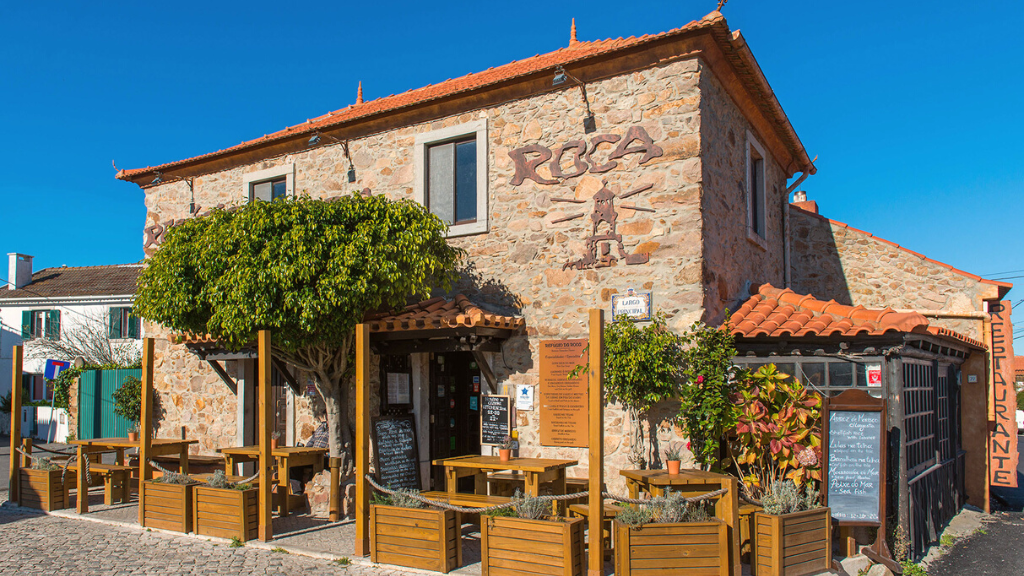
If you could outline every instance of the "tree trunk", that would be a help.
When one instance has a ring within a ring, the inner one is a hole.
[[[344,377],[336,381],[330,379],[325,372],[317,371],[315,375],[317,388],[325,402],[329,439],[329,448],[330,456],[343,458],[341,472],[343,477],[350,475],[353,469],[352,440],[352,434],[347,422],[347,408]]]
[[[645,469],[647,461],[645,454],[645,445],[643,428],[640,411],[630,408],[627,411],[629,417],[631,433],[630,444],[630,454],[629,459],[632,464],[640,469]]]

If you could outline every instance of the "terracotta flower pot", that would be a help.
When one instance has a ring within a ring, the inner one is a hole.
[[[499,449],[499,457],[500,461],[505,462],[510,461],[511,449]]]
[[[675,460],[668,460],[667,463],[667,468],[670,475],[675,475],[679,474],[680,470],[681,461]]]
[[[128,435],[128,439],[130,442],[134,442],[138,440],[138,432],[128,432],[127,435]]]
[[[278,444],[279,440],[275,438],[271,438],[271,448],[272,450],[276,450],[278,448]]]

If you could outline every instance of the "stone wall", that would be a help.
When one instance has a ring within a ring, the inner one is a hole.
[[[541,339],[586,337],[588,308],[610,309],[611,296],[631,288],[654,291],[654,307],[669,315],[669,327],[680,332],[705,315],[706,304],[716,318],[747,280],[780,278],[780,211],[769,214],[769,247],[763,252],[744,238],[745,218],[742,190],[734,184],[744,171],[743,138],[748,126],[718,83],[710,79],[696,56],[586,85],[599,134],[623,135],[641,127],[664,153],[641,164],[642,154],[627,154],[614,169],[599,173],[589,171],[546,185],[530,179],[511,185],[516,168],[509,152],[532,144],[555,150],[572,140],[592,141],[596,134],[584,135],[582,121],[585,112],[578,87],[572,86],[494,107],[380,133],[349,142],[357,182],[347,183],[348,163],[340,145],[327,146],[195,178],[194,195],[200,211],[219,204],[236,206],[246,200],[242,174],[294,163],[295,192],[323,199],[366,188],[394,199],[414,198],[416,166],[414,147],[416,135],[486,118],[489,232],[450,239],[452,244],[466,249],[470,257],[457,289],[490,310],[524,316],[527,332],[505,343],[502,355],[491,354],[492,366],[501,385],[538,384],[537,350]],[[157,389],[165,405],[166,426],[186,425],[201,439],[200,452],[233,443],[236,423],[233,397],[212,371],[184,350],[163,340],[157,351]],[[643,193],[614,201],[624,254],[650,254],[647,264],[626,265],[617,245],[610,248],[618,261],[609,267],[574,269],[565,266],[585,255],[595,196],[604,186],[616,194],[649,186]],[[146,188],[147,227],[188,217],[189,193],[184,183],[173,182]],[[606,411],[606,454],[610,485],[621,488],[616,470],[628,467],[627,420],[619,407],[611,404]],[[523,455],[575,458],[582,462],[569,473],[574,476],[586,476],[586,449],[539,447],[538,411],[520,413],[518,423]],[[653,434],[662,453],[669,442],[684,442],[669,422],[676,409],[667,405],[652,411]],[[313,418],[302,400],[297,403],[302,439]],[[770,160],[768,187],[774,193],[782,171]],[[714,142],[706,147],[712,164],[701,163],[703,132]],[[603,144],[591,162],[603,162],[614,144]],[[573,153],[563,156],[563,171],[573,172]],[[701,114],[710,114],[716,119],[711,127],[702,128]],[[537,168],[542,181],[551,177],[547,164]],[[702,239],[710,221],[713,235]],[[581,218],[558,222],[578,212]]]
[[[783,260],[785,241],[782,210],[784,205],[787,175],[765,145],[766,139],[759,135],[725,91],[716,77],[709,73],[701,75],[701,153],[705,194],[702,198],[705,291],[706,322],[717,324],[723,321],[726,309],[735,310],[747,297],[749,284],[771,283],[780,287],[784,281]],[[765,148],[766,235],[760,240],[748,226],[747,209],[747,175],[746,152],[748,133]]]
[[[792,289],[798,293],[811,294],[822,300],[835,299],[838,303],[876,308],[908,309],[961,313],[982,312],[984,299],[996,297],[995,285],[972,278],[947,266],[873,235],[794,207],[791,211],[792,254]],[[981,321],[972,319],[928,318],[932,324],[943,326],[976,339],[983,340]]]

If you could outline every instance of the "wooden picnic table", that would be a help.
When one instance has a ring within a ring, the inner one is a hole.
[[[718,498],[715,503],[715,516],[727,524],[729,533],[731,572],[737,576],[740,575],[738,480],[733,476],[698,470],[681,470],[679,474],[669,474],[667,470],[621,470],[620,474],[626,478],[630,498],[638,498],[641,490],[653,496],[663,496],[668,488],[674,493],[680,493],[690,497],[697,496],[722,489],[729,489],[728,493]]]
[[[505,470],[523,472],[526,494],[539,497],[539,489],[542,482],[551,485],[553,493],[558,495],[566,493],[566,468],[577,465],[576,460],[545,459],[537,458],[512,458],[507,461],[502,461],[496,456],[471,455],[434,460],[433,464],[445,467],[446,489],[447,493],[457,493],[458,478],[474,476],[474,493],[479,494],[487,494],[487,473]]]
[[[77,445],[77,462],[81,463],[88,455],[93,453],[114,451],[117,465],[125,465],[125,450],[131,448],[139,449],[140,441],[117,437],[103,438],[72,440],[71,444]],[[167,439],[153,439],[151,456],[178,455],[179,459],[179,473],[188,474],[188,446],[198,442],[194,440]],[[79,514],[88,513],[88,486],[86,482],[84,466],[78,466],[78,496],[76,509]]]
[[[270,452],[277,462],[278,472],[278,485],[285,496],[279,499],[280,505],[280,515],[285,516],[289,515],[290,501],[292,495],[289,480],[291,467],[312,466],[315,475],[324,469],[324,460],[329,450],[325,448],[280,446]],[[258,462],[260,446],[256,445],[225,448],[218,449],[225,456],[225,473],[232,476],[235,472],[235,465],[247,462]]]

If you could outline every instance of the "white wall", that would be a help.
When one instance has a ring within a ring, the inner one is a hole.
[[[23,372],[33,374],[42,374],[45,366],[45,358],[31,359],[35,341],[22,342],[21,334],[22,312],[26,310],[60,310],[61,333],[81,325],[91,318],[106,322],[107,313],[111,307],[128,307],[132,305],[133,297],[90,297],[59,301],[55,298],[31,300],[27,299],[9,300],[0,300],[0,396],[6,395],[11,389],[13,347],[24,344],[25,348]],[[135,340],[134,344],[141,353],[141,340]],[[9,420],[6,424],[5,430],[9,430]]]

